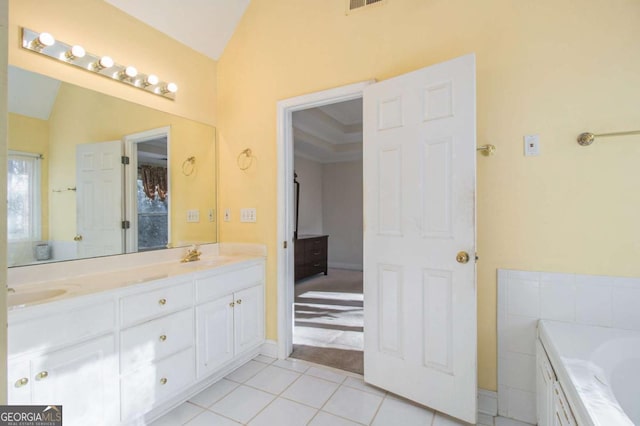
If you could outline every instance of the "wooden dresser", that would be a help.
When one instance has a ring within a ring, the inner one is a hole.
[[[326,276],[328,272],[327,262],[328,256],[328,235],[300,235],[295,242],[295,281],[323,272]]]

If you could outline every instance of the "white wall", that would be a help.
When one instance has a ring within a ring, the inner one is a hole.
[[[298,235],[313,234],[323,234],[323,216],[322,212],[323,206],[322,175],[323,173],[322,164],[296,156],[294,168],[298,176],[298,180],[300,187],[299,220]]]
[[[363,175],[362,161],[323,164],[322,198],[324,206],[323,211],[323,218],[324,232],[329,235],[329,244],[328,257],[329,267],[333,267],[362,270],[363,258]]]

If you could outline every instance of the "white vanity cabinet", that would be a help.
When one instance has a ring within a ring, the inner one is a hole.
[[[176,406],[258,353],[264,341],[264,258],[254,258],[228,264],[223,267],[207,269],[200,264],[188,265],[187,271],[164,279],[148,281],[48,303],[10,310],[8,336],[8,395],[10,404],[63,404],[63,421],[66,426],[102,425],[106,426],[147,424],[155,417]],[[136,276],[133,270],[128,276],[129,281]]]
[[[264,264],[259,264],[252,267],[223,274],[212,274],[196,280],[196,288],[197,370],[199,378],[207,376],[238,355],[259,346],[264,340]]]
[[[113,425],[119,422],[118,381],[118,366],[114,331],[115,315],[113,302],[109,301],[80,308],[60,306],[62,312],[52,313],[50,307],[35,307],[10,317],[9,331],[8,404],[35,404],[39,405],[62,404],[65,425],[81,425],[92,424]],[[93,318],[94,313],[100,314],[100,318]]]
[[[537,400],[538,426],[576,426],[577,422],[572,412],[560,383],[557,378],[547,354],[540,340],[536,340],[536,376]]]

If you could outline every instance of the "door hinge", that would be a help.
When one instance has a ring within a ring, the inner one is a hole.
[[[130,163],[130,158],[127,156],[122,156],[121,159],[121,163],[125,165],[129,165]]]
[[[284,241],[283,244],[283,248],[286,249],[287,249],[288,245],[287,241]]]
[[[122,229],[130,229],[130,221],[126,220],[122,221]]]

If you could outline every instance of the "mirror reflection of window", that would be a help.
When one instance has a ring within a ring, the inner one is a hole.
[[[140,165],[138,171],[137,190],[138,218],[138,250],[142,251],[166,248],[168,241],[168,204],[167,181],[167,171],[166,167],[162,167],[145,165]]]
[[[7,205],[7,236],[9,247],[10,265],[16,262],[33,262],[33,251],[34,243],[41,239],[40,173],[41,166],[40,155],[16,151],[9,151],[8,158]]]

